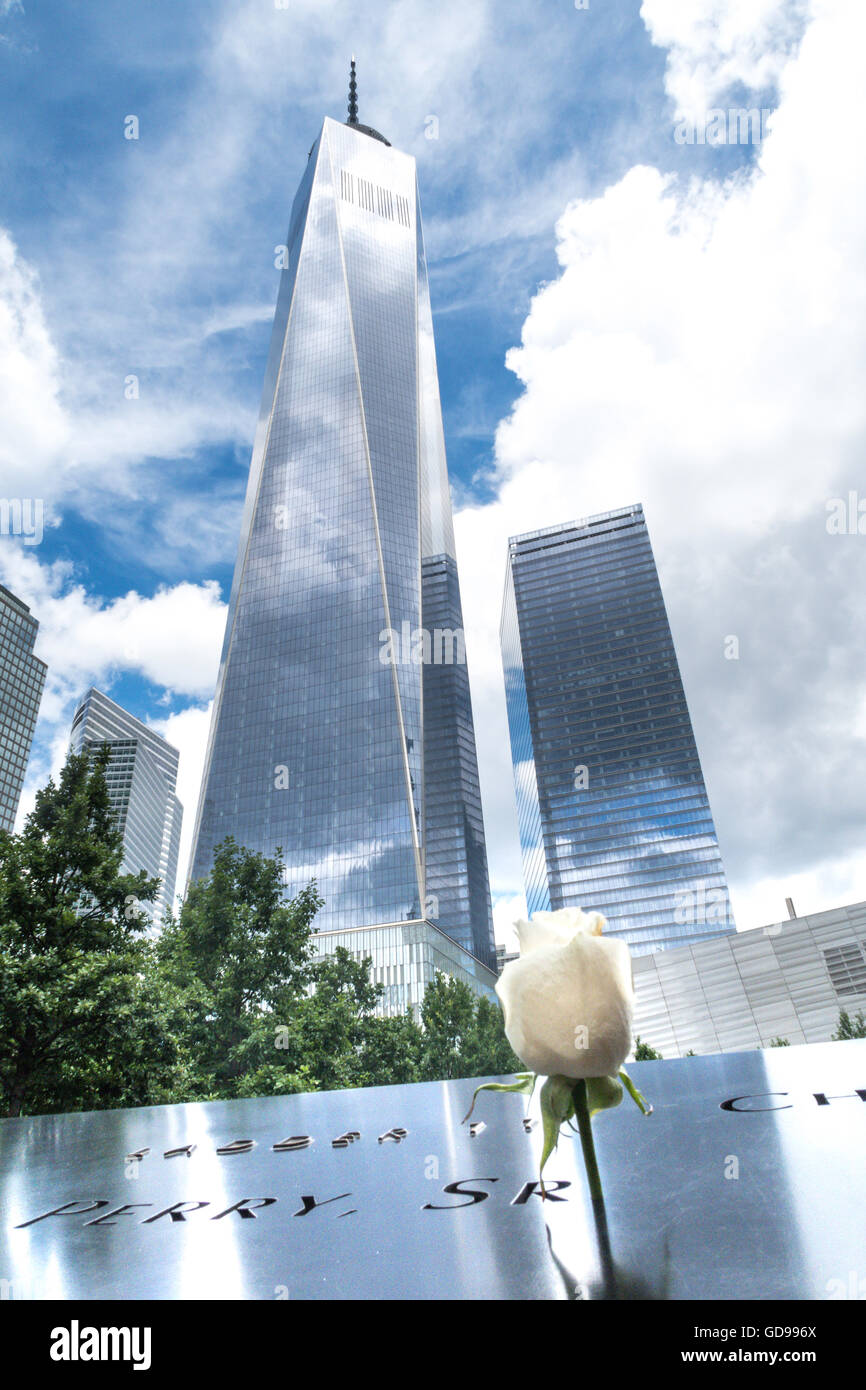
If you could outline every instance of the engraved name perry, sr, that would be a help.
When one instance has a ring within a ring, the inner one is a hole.
[[[84,1226],[116,1226],[120,1217],[130,1217],[157,1204],[148,1202],[124,1203],[105,1211],[111,1202],[104,1197],[68,1201],[17,1224],[18,1230],[51,1218],[88,1216]],[[423,1203],[421,1211],[445,1211],[480,1205],[492,1192],[469,1184],[496,1184],[499,1177],[464,1178],[445,1184],[441,1193],[457,1200],[445,1203]],[[730,1097],[718,1103],[721,1110],[734,1114],[756,1114],[794,1108],[788,1091]],[[185,1223],[189,1216],[212,1205],[209,1200],[181,1200],[137,1220],[137,1224],[148,1225],[167,1220],[170,1224]],[[511,1200],[511,1206],[525,1206],[533,1195],[549,1201],[567,1201],[559,1193],[571,1185],[569,1181],[558,1180],[541,1183],[527,1180]],[[257,1211],[277,1205],[277,1197],[243,1197],[222,1210],[200,1219],[217,1221],[235,1214],[242,1220],[256,1220]],[[332,1204],[350,1201],[353,1194],[349,1191],[321,1199],[310,1193],[299,1195],[300,1206],[292,1212],[292,1217],[303,1217]],[[857,1088],[842,1095],[812,1092],[808,1098],[819,1107],[828,1107],[833,1101],[858,1100],[866,1104],[866,1088]],[[309,1149],[315,1141],[311,1135],[292,1135],[271,1145],[272,1153],[283,1154]],[[250,1153],[258,1144],[250,1138],[235,1139],[216,1147],[216,1155],[231,1158]],[[329,1141],[333,1150],[350,1149],[363,1141],[360,1131],[347,1129]],[[377,1144],[401,1144],[409,1137],[405,1127],[396,1126],[377,1135]],[[193,1142],[163,1151],[162,1160],[190,1158],[199,1146]],[[125,1165],[140,1165],[155,1157],[147,1146],[124,1155]],[[470,1124],[465,1132],[475,1140],[487,1127],[483,1120]],[[523,1117],[522,1130],[529,1135],[538,1122]],[[332,1213],[336,1219],[358,1213],[354,1207]]]
[[[144,1210],[150,1210],[157,1204],[144,1202],[124,1203],[106,1210],[110,1203],[108,1198],[88,1198],[66,1202],[17,1224],[16,1229],[22,1229],[51,1218],[88,1216],[83,1226],[115,1226],[121,1217],[132,1217]],[[451,1210],[480,1204],[492,1194],[483,1187],[470,1187],[470,1183],[495,1184],[499,1177],[478,1177],[449,1182],[442,1188],[443,1194],[458,1199],[447,1203],[424,1203],[421,1210]],[[183,1223],[192,1215],[211,1205],[208,1200],[180,1200],[137,1220],[136,1224],[149,1225],[167,1219],[169,1223]],[[220,1220],[234,1214],[245,1220],[256,1219],[257,1211],[279,1204],[277,1197],[243,1197],[224,1209],[202,1219]],[[527,1180],[512,1199],[511,1205],[523,1206],[533,1194],[556,1202],[566,1200],[557,1193],[571,1185],[568,1181],[547,1181],[543,1191],[539,1182]],[[353,1195],[351,1191],[324,1198],[308,1193],[299,1195],[300,1206],[291,1213],[295,1217],[304,1217],[321,1208],[349,1201]],[[308,1149],[315,1142],[311,1135],[293,1135],[272,1145],[272,1152],[282,1154]],[[217,1156],[231,1157],[250,1153],[257,1145],[253,1139],[237,1139],[216,1147]],[[331,1148],[344,1149],[361,1142],[361,1132],[349,1129],[331,1140]],[[404,1127],[397,1126],[377,1136],[377,1144],[393,1143],[400,1144],[409,1136]],[[198,1147],[194,1142],[163,1151],[163,1159],[190,1158]],[[125,1164],[143,1164],[151,1153],[150,1147],[143,1147],[125,1155]],[[479,1120],[468,1127],[469,1138],[475,1138],[488,1127]],[[332,1212],[336,1218],[357,1214],[357,1207]],[[528,1134],[535,1126],[535,1120],[522,1119],[522,1129]]]
[[[143,1209],[153,1208],[154,1203],[124,1203],[107,1211],[101,1210],[109,1205],[109,1199],[100,1198],[68,1202],[18,1224],[18,1230],[50,1218],[86,1216],[100,1210],[99,1216],[83,1222],[83,1226],[113,1226],[118,1224],[117,1218],[134,1216]],[[492,1176],[462,1179],[445,1184],[441,1193],[460,1199],[442,1204],[429,1202],[422,1205],[422,1211],[446,1211],[479,1205],[491,1195],[489,1191],[469,1184],[496,1184],[500,1178]],[[572,1185],[569,1180],[546,1180],[542,1191],[540,1182],[531,1179],[523,1184],[511,1201],[510,1206],[525,1206],[533,1194],[547,1201],[566,1201],[559,1193]],[[149,1225],[168,1218],[171,1223],[185,1222],[190,1215],[212,1204],[207,1200],[186,1200],[176,1202],[138,1221],[142,1225]],[[203,1219],[220,1220],[233,1214],[246,1219],[255,1219],[258,1210],[278,1205],[277,1197],[243,1197],[226,1208]],[[313,1194],[299,1195],[301,1206],[291,1213],[294,1218],[302,1217],[334,1203],[347,1202],[352,1198],[352,1192],[347,1192],[320,1199]],[[356,1207],[333,1212],[337,1219],[358,1213]]]

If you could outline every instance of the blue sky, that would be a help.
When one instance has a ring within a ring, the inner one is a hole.
[[[0,536],[0,574],[43,623],[37,650],[52,666],[23,805],[61,756],[76,695],[91,681],[164,730],[181,746],[188,825],[213,683],[277,285],[273,250],[283,241],[293,192],[324,115],[345,115],[348,56],[357,55],[361,117],[418,159],[451,478],[458,515],[469,659],[476,707],[494,887],[504,920],[521,893],[495,632],[507,534],[636,500],[646,505],[741,926],[772,919],[783,881],[802,891],[805,911],[866,893],[858,792],[866,719],[856,642],[863,621],[847,607],[866,545],[828,544],[825,500],[857,486],[863,423],[852,396],[862,339],[831,316],[860,292],[855,255],[863,177],[820,134],[862,123],[839,60],[863,34],[852,0],[626,0],[448,1],[384,0],[362,9],[339,0],[196,2],[97,0],[87,6],[0,0],[0,364],[5,365],[0,493],[44,498],[47,528],[38,548]],[[681,145],[676,122],[742,104],[779,113],[764,144]],[[736,668],[718,657],[725,634],[742,631],[745,655]],[[139,139],[124,139],[126,117],[137,117]],[[801,788],[799,816],[789,806],[792,783]]]

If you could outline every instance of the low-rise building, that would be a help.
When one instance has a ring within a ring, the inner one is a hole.
[[[792,1044],[828,1041],[837,1029],[840,1011],[866,1010],[866,901],[636,958],[632,961],[636,995],[635,1033],[666,1057],[753,1049],[767,1046],[780,1037]]]

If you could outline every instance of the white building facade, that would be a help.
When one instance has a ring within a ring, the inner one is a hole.
[[[635,1033],[666,1057],[755,1049],[768,1046],[779,1037],[793,1044],[828,1041],[837,1029],[841,1010],[853,1015],[866,1008],[866,901],[633,959],[636,998]]]

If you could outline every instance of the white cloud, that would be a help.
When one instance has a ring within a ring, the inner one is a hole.
[[[0,475],[5,496],[46,497],[48,480],[60,469],[69,436],[69,423],[59,400],[57,353],[45,320],[38,279],[33,269],[22,260],[9,236],[0,228],[0,418],[4,424],[0,436]]]
[[[49,665],[44,712],[49,719],[56,716],[60,703],[72,693],[81,693],[86,685],[110,679],[118,672],[134,673],[181,696],[209,697],[213,691],[226,614],[217,582],[209,581],[196,585],[185,582],[159,589],[150,597],[132,591],[107,601],[88,594],[65,563],[44,566],[14,544],[0,550],[0,571],[7,586],[31,607],[40,624],[35,652]]]
[[[686,0],[643,0],[640,12],[654,44],[668,49],[666,87],[680,114],[696,120],[739,85],[758,92],[775,89],[813,9],[812,0]],[[817,0],[817,7],[823,9],[825,0]]]
[[[419,156],[426,188],[473,189],[471,204],[461,195],[438,224],[438,241],[447,238],[449,255],[547,230],[561,202],[561,187],[581,178],[581,150],[540,163],[531,154],[556,120],[554,101],[502,102],[502,87],[520,80],[523,93],[552,91],[568,82],[545,25],[512,9],[442,0],[434,19],[423,0],[392,0],[383,14],[339,0],[294,0],[289,10],[248,0],[216,7],[195,56],[195,74],[165,118],[160,107],[140,111],[140,139],[125,141],[120,117],[95,180],[78,187],[74,215],[46,218],[37,256],[47,287],[41,294],[35,272],[0,232],[0,368],[6,381],[6,432],[0,462],[5,487],[25,477],[55,517],[68,507],[97,522],[116,500],[125,511],[157,488],[167,502],[196,484],[183,465],[202,449],[236,442],[245,453],[253,434],[256,399],[246,395],[251,335],[272,313],[277,286],[272,247],[286,235],[289,188],[281,195],[276,224],[262,226],[262,183],[284,168],[287,147],[301,161],[325,113],[342,111],[351,47],[359,53],[361,113]],[[425,120],[432,111],[440,122],[438,141],[425,140]],[[138,378],[138,398],[125,399],[129,376]],[[206,543],[190,559],[212,560]],[[517,254],[511,244],[496,266]]]
[[[494,935],[497,943],[505,946],[508,953],[518,949],[519,945],[514,925],[518,920],[526,920],[527,914],[526,902],[523,894],[499,896],[493,902]]]
[[[185,888],[206,752],[212,705],[212,701],[204,708],[191,706],[164,719],[152,719],[148,721],[180,754],[178,776],[177,794],[184,809],[179,854],[176,892],[182,893]]]
[[[215,581],[162,587],[149,597],[132,592],[107,600],[87,593],[68,564],[43,565],[15,542],[4,541],[0,547],[0,580],[30,607],[40,624],[34,651],[48,666],[35,746],[19,811],[19,822],[32,807],[36,789],[58,771],[65,757],[74,704],[91,684],[109,693],[120,674],[138,676],[176,698],[210,699],[214,688],[227,611]],[[181,772],[186,823],[187,803],[201,768],[196,741],[205,712],[193,707],[159,722],[178,731],[188,749]]]
[[[682,182],[638,166],[600,197],[570,204],[557,226],[562,275],[539,292],[509,361],[524,391],[496,436],[500,491],[495,502],[459,513],[457,534],[480,760],[496,890],[516,892],[519,851],[503,805],[506,740],[497,629],[507,536],[642,500],[646,510],[741,928],[762,924],[771,897],[795,879],[802,897],[819,905],[822,892],[866,897],[866,875],[859,850],[866,757],[852,725],[862,704],[866,543],[861,537],[829,537],[825,527],[827,499],[859,486],[866,438],[866,285],[861,258],[866,236],[866,193],[853,154],[866,138],[859,66],[866,33],[866,11],[854,0],[819,4],[796,56],[779,65],[779,107],[754,169],[727,181]],[[724,638],[739,635],[740,661],[724,660]]]

